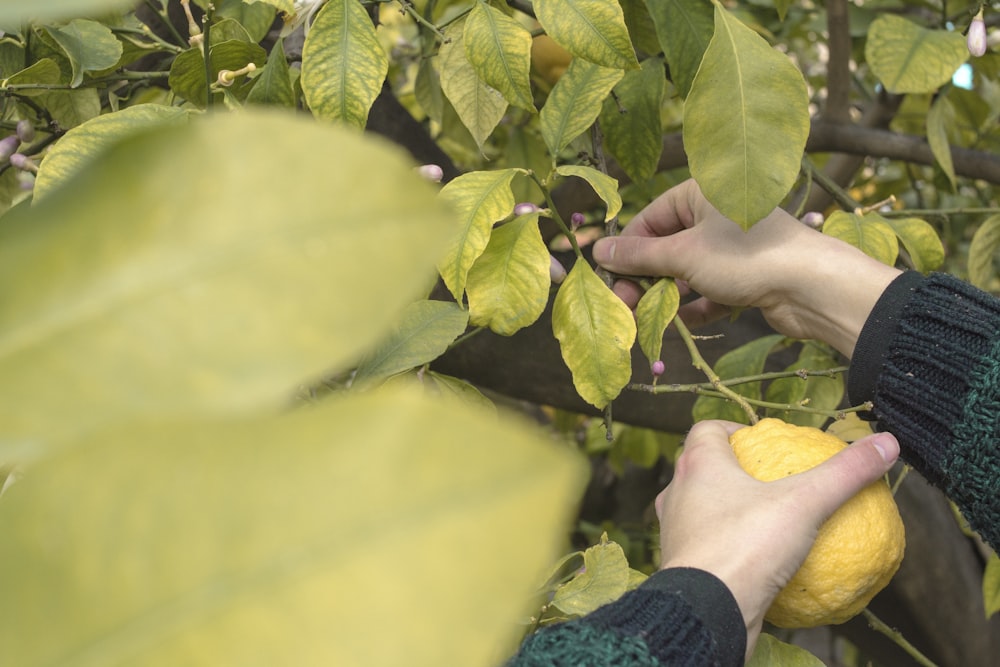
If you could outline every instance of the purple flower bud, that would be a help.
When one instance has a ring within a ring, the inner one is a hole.
[[[11,156],[16,152],[20,145],[20,139],[15,135],[11,135],[0,140],[0,163],[7,162]]]
[[[579,212],[574,212],[571,216],[571,225],[574,230],[583,225],[586,219],[583,213]]]
[[[433,164],[426,164],[421,166],[417,170],[419,175],[433,182],[440,182],[444,175],[443,170],[439,165]]]
[[[21,153],[14,153],[9,159],[11,166],[17,169],[34,172],[37,171],[37,167],[30,157]]]
[[[824,217],[822,213],[815,211],[811,211],[804,214],[801,218],[801,222],[806,225],[815,229],[819,229],[824,224]]]
[[[566,277],[567,273],[565,269],[559,261],[555,257],[550,255],[550,263],[549,272],[551,281],[556,284],[561,284]]]
[[[539,211],[538,206],[530,202],[523,202],[516,205],[513,210],[514,216],[520,216]]]
[[[983,11],[981,8],[979,13],[974,17],[969,27],[967,34],[967,46],[969,51],[972,56],[979,57],[985,54],[987,47],[987,37],[985,23],[983,17]]]
[[[658,377],[662,375],[665,371],[665,365],[662,360],[658,360],[653,362],[651,366],[651,370],[654,377]]]
[[[24,119],[18,122],[16,128],[16,134],[22,142],[29,143],[35,139],[35,128],[31,121]]]

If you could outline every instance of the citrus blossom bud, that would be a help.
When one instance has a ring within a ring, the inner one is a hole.
[[[0,140],[0,164],[8,161],[11,156],[16,152],[21,142],[19,138],[15,135],[11,135]]]
[[[549,272],[551,281],[556,284],[561,284],[568,273],[556,257],[550,255],[550,265]]]
[[[658,377],[662,375],[665,371],[665,363],[661,360],[657,360],[651,364],[651,371],[654,377]]]
[[[815,211],[811,211],[806,213],[801,217],[800,221],[804,224],[815,229],[819,229],[824,224],[824,217],[822,213]]]
[[[9,158],[10,163],[14,168],[26,171],[37,172],[37,165],[27,156],[22,153],[15,153]]]
[[[426,164],[416,168],[419,175],[433,182],[440,182],[444,175],[443,170],[439,165],[433,164]]]
[[[529,202],[523,202],[519,203],[514,207],[513,212],[515,216],[520,216],[539,211],[538,206],[533,203]]]
[[[24,119],[18,122],[16,128],[16,133],[22,142],[29,143],[35,139],[35,128],[31,121]]]
[[[585,216],[580,212],[574,212],[571,216],[571,225],[574,230],[584,224],[585,220]]]
[[[967,34],[967,46],[970,53],[973,56],[979,57],[985,54],[987,46],[987,36],[982,7],[979,12],[973,19],[969,27]]]

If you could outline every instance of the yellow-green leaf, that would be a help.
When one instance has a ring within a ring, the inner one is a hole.
[[[549,272],[550,254],[541,236],[538,225],[538,213],[534,212],[518,218],[493,230],[486,249],[473,265],[468,275],[467,290],[471,324],[478,326],[486,326],[496,333],[508,336],[536,321],[541,315],[547,304],[551,282]]]
[[[769,46],[765,40],[716,3],[715,14],[715,31],[685,102],[683,136],[691,172],[708,200],[721,212],[747,229],[771,212],[787,194],[797,178],[810,125],[806,85],[800,72],[785,55]]]
[[[600,198],[604,201],[606,208],[605,221],[609,220],[618,215],[622,207],[622,200],[618,190],[618,181],[594,168],[581,165],[562,165],[557,168],[557,173],[562,176],[573,176],[581,178],[588,182]]]
[[[505,169],[494,171],[474,171],[462,175],[449,182],[440,192],[439,199],[449,205],[456,214],[455,221],[457,225],[450,245],[438,262],[438,269],[445,283],[457,302],[462,303],[469,270],[486,248],[489,241],[494,224],[512,213],[515,203],[510,185],[519,169]]]
[[[0,446],[49,440],[131,415],[267,410],[283,406],[297,387],[354,361],[386,330],[404,305],[424,295],[434,279],[434,264],[454,226],[449,211],[438,204],[433,187],[414,173],[410,160],[360,134],[289,113],[247,111],[196,118],[184,126],[153,130],[115,145],[77,176],[31,208],[8,212],[0,233]],[[384,196],[372,173],[393,184],[393,197]],[[337,156],[341,168],[328,170],[330,156]],[[364,290],[358,289],[358,275],[365,275]]]
[[[278,10],[286,14],[291,15],[295,13],[295,7],[296,3],[295,0],[244,0],[247,2],[252,4],[257,3],[261,3],[270,5],[274,7]],[[300,2],[299,4],[304,4]]]
[[[29,3],[14,1],[0,3],[0,23],[7,25],[17,25],[31,21],[37,21],[77,17],[84,15],[95,15],[101,13],[130,10],[135,8],[135,2],[131,0],[33,0]]]
[[[995,277],[994,259],[997,249],[1000,245],[1000,214],[988,217],[977,229],[969,246],[968,269],[969,279],[972,284],[982,289],[988,289]]]
[[[512,105],[535,112],[530,83],[530,67],[531,33],[518,22],[482,1],[478,1],[466,19],[463,40],[467,57],[481,79],[499,91]]]
[[[957,68],[967,60],[969,55],[963,36],[957,31],[927,29],[899,16],[882,12],[871,24],[868,31],[865,52],[866,61],[888,91],[894,93],[931,93],[951,79]]]
[[[388,58],[377,37],[374,25],[364,6],[356,0],[329,0],[317,14],[303,45],[301,82],[306,101],[315,117],[327,120],[342,121],[361,129],[365,127],[370,107],[380,92],[388,70]]]
[[[271,105],[293,109],[296,105],[296,97],[290,69],[284,52],[283,39],[279,38],[272,48],[266,65],[256,79],[247,97],[247,103],[252,104]]]
[[[600,113],[602,103],[623,75],[623,70],[606,68],[575,57],[553,88],[540,113],[540,128],[551,155],[556,156],[575,138],[589,129]]]
[[[496,415],[496,405],[473,385],[457,378],[432,371],[428,371],[423,374],[423,383],[426,389],[433,395],[437,395],[452,399],[472,407],[487,411]]]
[[[663,70],[663,61],[659,58],[648,58],[642,62],[641,70],[629,71],[615,89],[615,98],[605,98],[600,118],[600,125],[608,152],[613,155],[626,174],[635,182],[647,181],[656,171],[663,148],[661,114],[662,101],[666,82]]]
[[[986,618],[988,618],[1000,611],[1000,557],[994,552],[987,561],[983,576],[983,590],[984,606]]]
[[[837,211],[830,215],[823,226],[823,233],[832,236],[848,243],[861,250],[870,256],[890,266],[894,265],[898,255],[898,242],[896,234],[893,229],[883,217],[873,213],[869,213],[863,216],[843,211]]]
[[[421,300],[409,305],[403,310],[391,332],[377,347],[362,360],[354,376],[354,384],[360,386],[381,381],[391,376],[429,363],[445,352],[450,344],[465,331],[469,320],[469,312],[452,302]]]
[[[537,18],[549,36],[574,55],[605,67],[623,69],[636,69],[638,64],[628,32],[621,7],[617,1],[599,0],[535,0],[533,5]]]
[[[834,374],[829,376],[795,376],[775,379],[768,387],[766,393],[766,401],[791,405],[800,405],[822,410],[834,410],[840,405],[844,395],[844,383],[842,374]],[[798,358],[792,365],[785,369],[787,372],[828,370],[840,366],[839,360],[835,356],[832,349],[818,343],[806,342],[803,347]],[[792,410],[781,410],[770,408],[766,416],[779,418],[789,423],[805,426],[820,427],[829,419],[824,415]]]
[[[206,107],[208,95],[205,84],[206,75],[203,52],[200,48],[191,48],[178,55],[171,66],[168,82],[172,91],[180,97],[191,102],[200,107]],[[233,71],[245,67],[249,62],[260,68],[266,63],[267,53],[259,46],[240,39],[231,39],[216,44],[214,39],[210,52],[211,68],[213,79],[217,76],[219,71],[226,69]]]
[[[712,38],[714,30],[714,10],[712,4],[703,0],[659,0],[646,3],[656,29],[658,40],[669,64],[672,79],[682,98],[687,97],[703,56]]]
[[[927,115],[926,121],[927,139],[936,161],[949,180],[953,191],[957,188],[955,172],[948,139],[948,128],[954,121],[954,110],[948,97],[941,95],[932,104]]]
[[[46,85],[58,83],[61,77],[61,71],[58,64],[50,58],[42,58],[28,67],[15,73],[3,81],[1,85],[5,88],[9,86],[42,84]],[[18,90],[18,94],[29,96],[36,96],[49,94],[45,89],[28,89]]]
[[[140,104],[117,112],[100,115],[70,130],[51,148],[42,162],[36,177],[34,189],[34,201],[38,202],[59,186],[87,168],[110,146],[127,138],[160,126],[170,126],[186,124],[191,112],[181,108],[150,104]]]
[[[627,590],[630,580],[629,566],[622,547],[618,544],[608,540],[605,533],[600,543],[585,550],[583,554],[584,565],[574,578],[556,590],[551,605],[568,614],[582,616],[620,598]]]
[[[560,344],[561,354],[572,375],[576,390],[582,398],[599,409],[603,408],[617,396],[631,378],[631,360],[630,351],[636,336],[636,325],[631,311],[605,284],[585,261],[577,261],[560,287],[554,302],[552,318],[553,331]]]
[[[543,569],[554,560],[586,475],[579,461],[515,419],[490,419],[488,414],[406,392],[377,392],[332,398],[279,417],[263,415],[227,420],[160,420],[149,423],[128,423],[97,433],[33,469],[6,493],[0,506],[0,590],[0,664],[22,667],[49,665],[410,665],[416,667],[492,664],[497,651],[513,652],[517,640],[510,628]],[[388,625],[394,628],[391,641],[374,641]]]
[[[913,263],[915,269],[925,274],[939,269],[944,262],[945,252],[941,239],[933,227],[927,222],[918,218],[883,218],[884,222],[890,226],[904,245]]]
[[[445,31],[446,40],[439,48],[441,89],[480,149],[504,116],[509,104],[501,93],[481,80],[475,68],[468,60],[463,39],[465,18],[449,26]]]
[[[59,45],[68,58],[72,69],[71,86],[76,87],[82,83],[86,73],[107,69],[116,66],[123,53],[122,45],[107,26],[92,20],[76,19],[64,25],[47,27],[47,31]]]
[[[783,340],[783,336],[775,334],[753,340],[722,355],[716,362],[713,368],[714,372],[724,381],[737,378],[757,375],[761,373],[768,357],[776,345]],[[724,399],[699,395],[692,410],[693,420],[698,421],[709,419],[724,419],[747,424],[748,418],[745,412],[734,402]],[[741,396],[759,400],[761,396],[761,381],[753,381],[734,385],[729,388]]]
[[[642,297],[636,307],[636,316],[638,331],[638,339],[641,349],[651,364],[661,358],[662,339],[665,331],[676,315],[680,304],[680,295],[675,281],[669,278],[665,278],[657,281]]]
[[[765,633],[761,633],[751,659],[746,663],[746,667],[824,667],[824,663],[806,649],[780,641],[772,635]]]

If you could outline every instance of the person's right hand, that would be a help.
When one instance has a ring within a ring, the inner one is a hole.
[[[677,278],[683,294],[690,289],[702,296],[681,307],[681,315],[691,327],[706,323],[727,314],[731,307],[759,307],[771,326],[789,337],[823,339],[850,358],[862,326],[886,286],[900,273],[843,242],[812,230],[779,208],[746,231],[717,211],[704,197],[694,180],[689,180],[666,192],[641,211],[618,237],[601,239],[594,246],[594,260],[611,272],[623,275]],[[618,281],[614,291],[632,308],[641,294],[637,285],[630,281]]]

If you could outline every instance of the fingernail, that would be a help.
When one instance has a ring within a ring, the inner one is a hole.
[[[612,261],[614,257],[616,242],[612,239],[600,239],[594,244],[593,251],[593,256],[595,261],[599,263],[604,263]]]
[[[894,462],[899,454],[899,444],[895,437],[888,433],[879,433],[874,436],[871,442],[882,458],[887,462]]]

